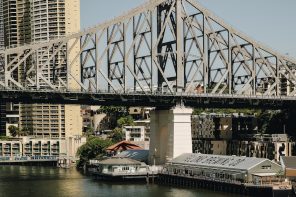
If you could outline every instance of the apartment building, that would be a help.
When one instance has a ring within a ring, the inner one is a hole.
[[[143,148],[144,149],[148,150],[149,149],[150,141],[148,136],[147,135],[146,131],[147,131],[145,126],[138,126],[134,125],[136,126],[124,126],[123,128],[123,132],[125,135],[125,140],[128,141],[129,141]]]
[[[17,30],[18,28],[16,7],[17,5],[17,1],[0,0],[0,49],[11,46],[17,46],[17,45],[20,41],[18,38],[18,34]],[[11,117],[16,117],[16,121],[18,125],[19,117],[19,105],[17,104],[10,103],[0,102],[0,135],[1,135],[5,136],[7,133],[7,129],[10,124],[12,124],[11,119]],[[16,56],[12,55],[8,58],[13,58]],[[15,123],[15,119],[13,119],[13,124]],[[15,75],[19,74],[16,71]]]
[[[5,136],[6,134],[5,130],[6,126],[6,118],[5,103],[0,102],[0,136]]]
[[[76,32],[80,30],[80,0],[0,0],[3,5],[3,17],[5,40],[4,38],[5,47],[13,47],[29,43],[46,42],[52,39],[63,37]],[[27,128],[31,129],[34,135],[38,137],[49,138],[63,138],[82,134],[82,119],[80,113],[80,105],[62,105],[40,104],[20,104],[19,109],[19,124],[21,128]],[[45,79],[53,83],[61,83],[56,79],[57,73],[59,78],[66,79],[66,75],[67,67],[65,59],[67,53],[66,48],[62,48],[56,56],[56,60],[46,65],[45,63],[52,52],[45,54],[42,48],[37,53],[38,58],[37,66],[41,68],[43,76]],[[79,59],[71,66],[71,73],[76,76],[80,76]],[[76,52],[79,51],[79,43],[68,55],[68,58],[74,58]],[[74,81],[69,81],[69,85],[71,89],[78,89],[77,85]],[[23,70],[19,69],[17,73],[19,81],[22,82]],[[44,81],[40,81],[40,88],[46,89],[48,86]],[[59,68],[55,68],[58,63]]]
[[[4,29],[3,14],[3,4],[2,0],[0,0],[0,49],[3,49],[5,47],[4,40]]]
[[[60,142],[57,140],[48,140],[34,139],[30,139],[32,140],[12,141],[0,141],[0,156],[9,156],[7,157],[20,156],[59,156],[60,150]]]
[[[37,138],[23,137],[18,140],[6,141],[0,141],[0,157],[6,157],[27,156],[67,156],[75,159],[76,155],[77,149],[86,142],[86,138],[79,136],[74,136],[68,138],[64,140],[52,139]]]
[[[6,156],[10,157],[13,156],[17,156],[21,154],[22,146],[20,141],[0,141],[0,156]]]
[[[128,141],[134,141],[132,142],[141,141],[145,141],[145,127],[143,126],[125,126],[123,127],[123,131],[125,134],[125,140]]]

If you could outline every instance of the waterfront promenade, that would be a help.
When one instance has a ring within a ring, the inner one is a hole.
[[[31,163],[36,162],[40,163],[43,162],[57,162],[59,159],[59,157],[55,156],[1,156],[0,159],[0,165],[3,164],[9,164],[26,163]]]

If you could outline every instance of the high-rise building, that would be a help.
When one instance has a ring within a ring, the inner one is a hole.
[[[46,42],[52,39],[63,37],[76,32],[80,30],[80,0],[3,0],[3,15],[5,39],[5,46],[11,47],[29,43]],[[28,130],[38,137],[61,138],[69,136],[78,135],[82,135],[82,118],[80,114],[80,106],[76,105],[63,105],[41,104],[20,104],[20,128]],[[48,64],[44,64],[47,60],[51,52],[44,54],[44,50],[40,49],[37,53],[38,58],[37,66],[42,69],[43,78],[54,83],[55,77],[54,73],[59,72],[59,77],[65,79],[67,70],[66,63],[61,63],[58,72],[54,66],[54,61]],[[80,76],[79,61],[72,65],[71,71],[73,75]],[[66,48],[62,48],[56,56],[56,61],[61,62],[65,58]],[[78,46],[68,54],[68,58],[74,58],[74,53],[80,50]],[[18,70],[18,79],[22,82],[22,70]],[[40,81],[40,88],[47,88],[47,84]],[[69,86],[74,89],[76,88],[73,82],[69,81]]]
[[[5,135],[6,116],[5,113],[5,103],[4,103],[0,101],[0,136]],[[2,0],[0,0],[0,50],[4,48],[5,47],[4,42],[4,32],[3,15],[3,4]]]
[[[4,43],[5,47],[14,47],[25,44],[25,43],[29,43],[31,42],[30,19],[30,0],[1,0],[2,18],[4,30]]]
[[[22,40],[20,39],[18,30],[22,28],[19,27],[17,12],[17,6],[26,0],[15,1],[17,0],[0,0],[0,48],[2,49],[6,47],[13,47],[18,45],[23,44]],[[11,125],[18,125],[19,121],[19,104],[0,102],[0,135],[7,135],[8,131],[8,127]],[[14,54],[7,58],[14,58],[15,56]],[[13,74],[18,76],[18,71]],[[26,20],[30,20],[29,16]]]
[[[3,49],[5,47],[4,40],[4,30],[3,15],[3,4],[2,0],[0,0],[0,49]]]

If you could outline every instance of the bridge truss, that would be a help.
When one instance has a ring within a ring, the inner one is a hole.
[[[213,99],[236,105],[241,101],[247,106],[268,101],[269,105],[280,105],[286,101],[293,102],[296,91],[296,61],[277,52],[257,42],[233,28],[202,6],[195,0],[150,0],[150,1],[118,17],[106,22],[72,35],[44,43],[38,43],[12,48],[8,48],[0,52],[0,86],[2,99],[40,102],[47,102],[51,99],[60,99],[54,102],[78,103],[82,101],[100,104],[108,100],[116,104],[121,103],[156,105],[162,103],[169,105],[181,100],[192,105],[210,105]]]

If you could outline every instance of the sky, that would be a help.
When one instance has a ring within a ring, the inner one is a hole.
[[[296,14],[295,10],[296,6],[296,0],[198,0],[202,5],[224,20],[226,22],[236,29],[244,33],[252,38],[265,44],[275,50],[288,55],[296,59]],[[148,0],[81,0],[81,27],[86,28],[100,23],[117,16],[147,1]]]

